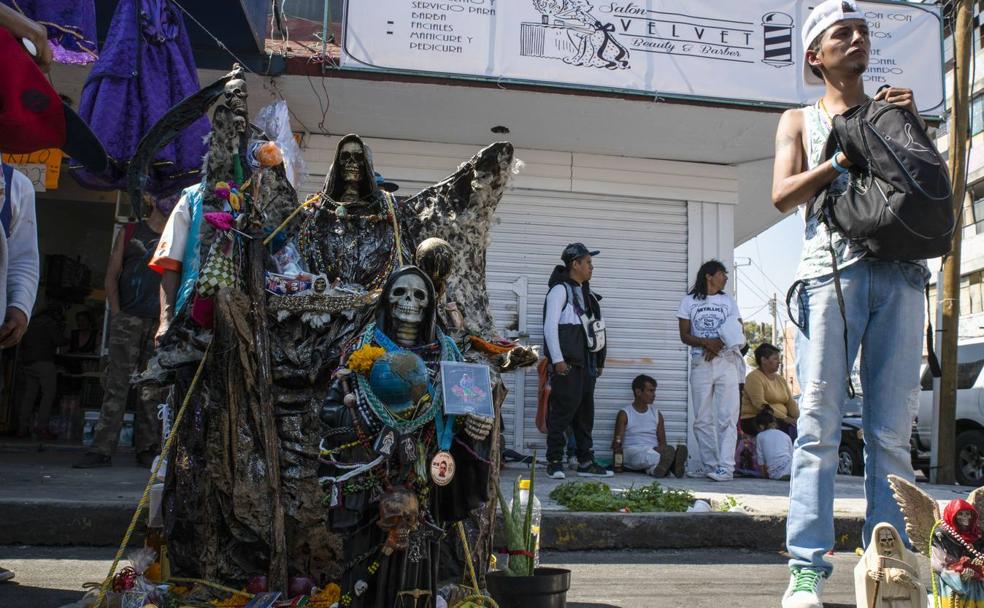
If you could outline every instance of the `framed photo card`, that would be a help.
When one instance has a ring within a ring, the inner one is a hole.
[[[486,417],[494,417],[490,374],[487,366],[480,364],[443,361],[441,365],[442,388],[445,414],[450,415],[473,414]]]

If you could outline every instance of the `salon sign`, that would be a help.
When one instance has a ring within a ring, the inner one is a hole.
[[[730,103],[794,106],[814,101],[822,89],[803,84],[801,28],[812,7],[820,1],[803,0],[348,0],[342,59],[343,68],[409,72],[642,92],[658,96],[708,99]],[[942,23],[939,6],[902,2],[859,2],[871,28],[872,48],[870,67],[864,77],[870,94],[885,84],[913,89],[922,114],[941,115],[944,109]]]

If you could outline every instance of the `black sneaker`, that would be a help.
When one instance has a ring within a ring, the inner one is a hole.
[[[91,468],[108,467],[112,466],[111,460],[111,456],[95,453],[87,453],[83,455],[82,459],[72,465],[73,468],[84,469]]]
[[[592,462],[578,466],[577,471],[577,475],[583,477],[611,477],[614,475],[613,471],[604,468],[595,462],[593,460]]]
[[[553,479],[559,479],[561,480],[566,478],[566,476],[562,462],[549,462],[547,465],[547,476]]]

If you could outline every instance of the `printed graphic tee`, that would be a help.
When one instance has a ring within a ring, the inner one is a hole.
[[[691,324],[691,333],[695,336],[702,338],[718,338],[720,329],[729,316],[740,316],[736,301],[729,295],[725,293],[719,293],[699,300],[692,295],[687,295],[681,302],[677,315],[679,319],[688,319]],[[703,356],[704,348],[697,346],[691,346],[691,356]]]

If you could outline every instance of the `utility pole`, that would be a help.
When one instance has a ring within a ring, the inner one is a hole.
[[[954,28],[952,33],[954,46],[954,66],[952,80],[953,85],[949,131],[949,166],[953,187],[953,204],[956,221],[951,252],[943,260],[943,297],[940,302],[942,312],[940,357],[942,369],[940,388],[939,410],[936,417],[938,433],[933,439],[938,457],[938,463],[931,463],[931,481],[935,483],[955,484],[955,452],[954,448],[957,368],[957,348],[960,306],[960,276],[963,204],[965,199],[967,167],[966,158],[969,131],[970,79],[972,44],[973,12],[971,0],[953,0]]]
[[[772,317],[771,343],[774,347],[777,343],[777,332],[778,314],[777,310],[778,302],[778,294],[774,293],[769,302],[769,306]]]

